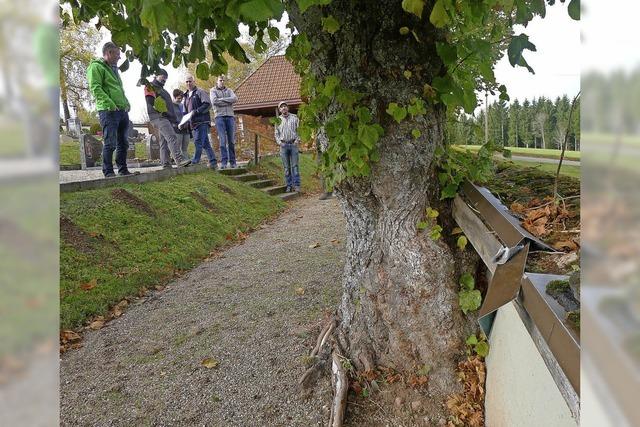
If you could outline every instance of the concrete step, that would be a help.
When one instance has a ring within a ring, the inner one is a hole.
[[[282,193],[277,195],[276,197],[280,197],[283,201],[287,201],[298,197],[300,196],[300,193],[296,192],[291,192],[293,193]]]
[[[263,177],[265,176],[252,173],[246,173],[244,174],[231,176],[232,179],[243,182],[254,181],[261,180],[265,178]]]
[[[287,186],[283,185],[278,185],[276,186],[266,187],[262,189],[268,194],[273,195],[275,195],[280,194],[285,192]]]
[[[255,188],[263,188],[272,186],[275,182],[272,180],[266,179],[264,180],[260,180],[245,182],[247,184]]]
[[[220,169],[219,172],[224,175],[231,176],[235,176],[244,174],[248,173],[248,172],[247,168],[241,167],[237,167],[239,168],[231,169]]]

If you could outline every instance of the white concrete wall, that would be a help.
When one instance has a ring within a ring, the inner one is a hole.
[[[496,316],[490,338],[490,351],[486,360],[487,370],[485,409],[487,427],[575,427],[578,423],[572,418],[570,410],[554,381],[531,337],[514,306],[511,302],[499,310]]]

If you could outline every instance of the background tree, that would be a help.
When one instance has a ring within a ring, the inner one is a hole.
[[[96,51],[101,41],[101,35],[95,27],[85,23],[75,24],[68,20],[60,31],[60,90],[64,119],[68,126],[70,115],[69,107],[71,103],[81,109],[82,104],[92,102],[86,79],[86,71],[90,61],[96,57]]]
[[[229,71],[223,52],[242,62],[250,61],[238,41],[240,22],[248,25],[259,43],[266,33],[274,41],[280,34],[268,21],[280,18],[285,8],[295,29],[299,32],[286,52],[303,78],[302,90],[309,103],[300,108],[302,137],[322,131],[330,141],[323,158],[323,168],[341,202],[347,226],[346,260],[342,301],[336,315],[335,351],[349,359],[356,370],[365,371],[384,365],[407,371],[417,366],[429,365],[429,412],[434,422],[444,417],[442,400],[460,388],[455,373],[458,356],[464,352],[466,335],[476,330],[473,317],[465,315],[460,308],[460,277],[475,272],[476,257],[469,248],[460,252],[450,234],[452,226],[450,201],[463,179],[480,179],[491,164],[490,154],[482,149],[478,159],[467,163],[448,150],[445,135],[446,111],[463,108],[469,115],[477,107],[476,90],[496,84],[492,69],[506,47],[511,65],[529,67],[522,51],[536,49],[525,34],[513,33],[513,24],[526,24],[536,15],[545,16],[546,2],[492,0],[484,2],[455,2],[451,0],[404,0],[361,3],[347,0],[238,0],[218,3],[203,10],[184,0],[160,2],[154,0],[120,3],[87,0],[73,3],[75,18],[86,22],[99,14],[99,22],[109,28],[117,45],[129,45],[127,56],[142,61],[142,78],[162,64],[198,63],[195,73],[202,79]],[[572,0],[569,10],[576,19],[579,12],[579,1]],[[205,45],[205,31],[216,36]],[[212,55],[211,63],[205,62],[207,47]],[[505,86],[497,86],[502,96],[506,97]]]

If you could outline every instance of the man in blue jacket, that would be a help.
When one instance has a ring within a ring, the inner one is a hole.
[[[189,121],[189,125],[194,135],[195,153],[191,163],[195,164],[199,163],[203,148],[209,160],[209,167],[215,171],[217,168],[217,162],[215,154],[210,144],[209,137],[209,131],[211,123],[209,111],[211,107],[211,102],[208,94],[203,90],[197,87],[193,75],[188,74],[186,78],[187,89],[184,102],[187,114],[194,113]]]

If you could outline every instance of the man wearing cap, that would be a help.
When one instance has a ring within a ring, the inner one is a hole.
[[[199,163],[203,148],[209,160],[209,167],[213,170],[217,170],[217,161],[213,150],[210,144],[208,136],[211,122],[209,111],[211,107],[211,103],[209,95],[203,90],[197,87],[195,83],[194,75],[188,74],[186,78],[187,90],[185,94],[184,102],[186,114],[192,113],[189,122],[190,129],[193,131],[194,137],[195,152],[192,161],[195,164]]]
[[[225,169],[228,162],[231,168],[236,168],[235,143],[234,139],[235,135],[235,121],[233,105],[238,99],[233,90],[225,86],[225,77],[221,75],[218,77],[216,86],[210,90],[210,96],[215,112],[215,123],[220,146],[221,160],[221,169]]]
[[[127,151],[128,147],[127,132],[129,125],[128,111],[130,110],[130,105],[125,95],[117,64],[120,58],[120,48],[112,42],[108,42],[103,45],[102,52],[104,57],[92,60],[87,69],[87,78],[90,91],[95,100],[103,135],[102,170],[105,177],[114,177],[113,154],[115,150],[115,159],[119,175],[132,175],[127,166]]]
[[[287,103],[283,101],[278,104],[278,109],[280,113],[279,122],[275,127],[275,140],[280,147],[280,151],[283,164],[286,184],[288,192],[294,191],[299,192],[301,186],[298,164],[298,146],[300,139],[297,132],[299,121],[296,115],[289,113],[289,109]]]
[[[162,69],[157,72],[153,81],[149,84],[145,85],[144,91],[148,114],[151,123],[158,131],[160,135],[160,160],[163,168],[168,169],[172,168],[169,153],[173,159],[178,167],[187,167],[191,162],[190,160],[183,158],[181,147],[174,129],[178,124],[178,120],[174,108],[173,102],[170,95],[164,88],[168,75],[167,71]]]

